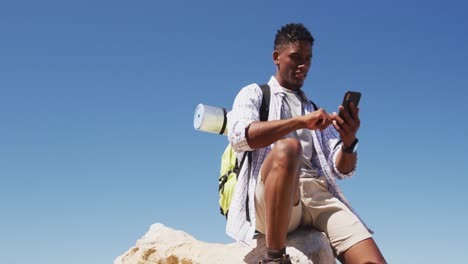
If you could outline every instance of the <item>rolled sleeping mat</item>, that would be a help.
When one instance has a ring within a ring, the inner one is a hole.
[[[221,134],[227,135],[227,112],[225,108],[221,108],[202,104],[198,104],[195,110],[193,123],[196,130],[198,130],[212,133]]]

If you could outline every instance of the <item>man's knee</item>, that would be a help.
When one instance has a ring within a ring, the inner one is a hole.
[[[279,161],[288,162],[288,163],[292,161],[297,162],[299,161],[298,156],[299,158],[302,153],[302,148],[300,143],[299,140],[292,138],[285,138],[287,139],[282,139],[276,142],[275,145],[273,153],[275,160]]]
[[[278,177],[284,181],[291,181],[291,183],[298,181],[298,177],[291,177],[292,174],[297,176],[300,164],[302,151],[301,145],[299,141],[295,139],[288,138],[277,141],[273,149],[269,154],[262,167],[261,176],[262,174],[262,180],[266,181],[272,171]]]
[[[338,256],[338,259],[343,263],[356,263],[377,264],[385,264],[387,263],[380,250],[373,239],[369,238],[361,241],[350,248]]]

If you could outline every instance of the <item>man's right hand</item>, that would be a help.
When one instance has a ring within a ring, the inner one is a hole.
[[[305,129],[306,128],[312,130],[323,130],[333,123],[330,115],[322,108],[319,109],[306,115],[298,117],[304,122]]]

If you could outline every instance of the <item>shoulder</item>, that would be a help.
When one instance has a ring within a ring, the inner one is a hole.
[[[256,92],[260,91],[261,93],[261,89],[259,85],[260,84],[255,83],[251,83],[251,84],[244,86],[241,90],[241,91],[245,91],[243,90],[250,92]]]
[[[246,98],[252,99],[257,98],[262,96],[262,92],[260,86],[256,83],[252,83],[250,84],[245,86],[241,88],[237,96],[238,97],[248,99]]]

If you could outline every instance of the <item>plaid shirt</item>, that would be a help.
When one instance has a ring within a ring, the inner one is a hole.
[[[258,176],[261,165],[274,145],[274,143],[267,147],[254,150],[248,145],[245,132],[247,127],[253,122],[259,121],[259,110],[262,100],[262,92],[260,88],[257,84],[252,84],[241,89],[234,102],[233,108],[228,114],[228,138],[236,153],[238,160],[241,159],[245,151],[252,151],[252,157],[251,166],[243,166],[238,176],[235,192],[230,206],[226,229],[227,235],[242,243],[247,244],[251,241],[255,231],[255,214],[254,195]],[[349,204],[336,183],[335,178],[342,179],[354,175],[355,169],[347,174],[341,174],[336,167],[335,160],[341,148],[341,142],[338,134],[332,125],[327,128],[323,131],[315,130],[311,130],[315,152],[313,164],[320,164],[319,171],[325,175],[328,183],[328,190],[336,197],[352,210],[357,215]],[[270,108],[268,120],[279,120],[284,109],[282,104],[285,94],[275,77],[271,77],[269,84],[271,91]],[[314,111],[313,106],[302,91],[300,91],[302,103],[306,114]],[[250,221],[248,221],[246,213],[247,207],[247,193],[249,198],[248,203]],[[248,176],[248,169],[250,169],[250,179]]]

